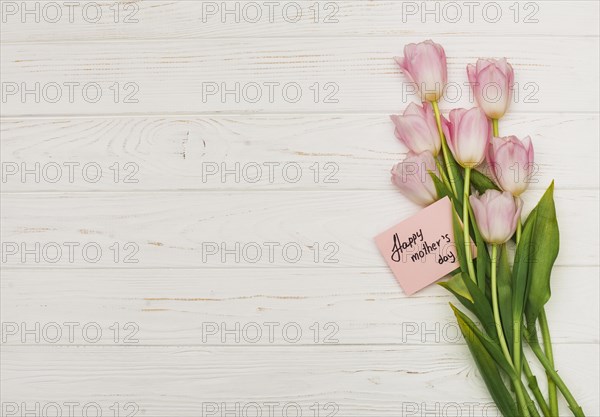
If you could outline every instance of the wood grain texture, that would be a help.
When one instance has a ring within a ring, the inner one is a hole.
[[[95,329],[100,327],[101,333],[96,345],[208,345],[212,346],[305,345],[393,344],[398,345],[452,345],[464,342],[448,303],[455,299],[441,287],[432,286],[408,298],[386,268],[326,269],[261,269],[245,268],[232,271],[227,269],[191,270],[55,270],[25,269],[4,271],[1,290],[1,314],[5,323],[14,323],[4,331],[6,345],[34,344],[87,345],[87,339],[83,337],[83,326],[90,323],[90,339],[95,338]],[[548,310],[554,344],[599,344],[599,311],[596,301],[599,292],[598,267],[557,267],[552,279],[553,295]],[[66,326],[67,322],[79,323],[72,339]],[[38,336],[24,334],[24,329],[34,329],[39,322]],[[573,299],[589,308],[572,309]],[[54,332],[55,323],[62,332]],[[65,289],[56,293],[55,288]]]
[[[256,415],[253,401],[267,417],[270,403],[300,407],[303,416],[332,415],[350,417],[499,415],[458,331],[448,304],[453,298],[435,285],[407,298],[374,248],[373,236],[419,210],[389,184],[389,169],[406,151],[394,138],[388,114],[400,112],[417,98],[393,61],[407,43],[432,38],[446,47],[451,84],[441,108],[472,107],[464,67],[481,56],[506,56],[517,70],[516,100],[500,126],[501,134],[532,135],[540,171],[526,196],[526,213],[554,178],[562,247],[553,276],[553,294],[548,310],[558,369],[589,416],[600,415],[599,244],[599,3],[595,1],[503,1],[478,3],[471,22],[465,2],[413,2],[386,0],[277,1],[273,23],[263,6],[263,18],[255,23],[232,15],[205,15],[211,6],[251,11],[252,1],[85,1],[76,6],[73,21],[50,22],[54,1],[27,2],[42,13],[40,21],[10,11],[21,1],[1,1],[0,43],[2,83],[0,141],[1,338],[0,361],[0,414],[43,414],[43,408],[56,403],[63,415],[70,415],[66,403],[75,403],[76,416],[95,402],[104,416],[118,416],[196,417],[216,404],[218,417],[239,405],[236,417]],[[30,169],[38,162],[42,177],[10,175],[10,169]],[[280,10],[288,6],[288,18],[298,3],[303,16],[296,24],[286,21]],[[241,92],[202,96],[208,84]],[[98,23],[87,22],[80,11],[88,5],[88,18],[100,9]],[[503,14],[497,23],[486,22],[497,5]],[[449,21],[457,4],[464,16],[456,23]],[[420,14],[425,7],[440,10],[440,16]],[[294,103],[295,89],[281,90],[298,85],[302,96]],[[62,179],[51,182],[57,166],[61,169]],[[544,373],[534,366],[545,392]],[[76,164],[71,182],[67,164]],[[22,249],[34,249],[21,261]],[[265,164],[275,164],[273,178]],[[267,83],[275,83],[272,100]],[[91,163],[85,179],[81,167]],[[570,414],[561,401],[561,416]],[[285,176],[281,167],[293,164]],[[263,170],[256,181],[256,164]]]
[[[43,48],[35,44],[2,44],[2,72],[7,93],[2,108],[2,116],[119,114],[276,113],[398,112],[418,98],[392,58],[402,53],[402,44],[420,40],[421,36],[394,38],[308,38],[298,42],[273,38],[258,39],[166,40],[159,42],[141,42],[49,44]],[[599,49],[598,38],[529,38],[525,49],[521,39],[508,37],[499,42],[473,37],[460,38],[439,36],[437,40],[444,45],[447,52],[450,84],[443,107],[472,107],[474,103],[467,81],[465,67],[481,56],[506,56],[517,72],[513,111],[520,114],[527,112],[599,112],[599,97],[591,92],[598,91]]]
[[[418,211],[417,207],[391,188],[383,191],[295,192],[270,193],[220,192],[112,193],[6,194],[2,201],[2,241],[14,247],[6,251],[5,266],[16,267],[152,268],[263,267],[380,267],[383,261],[373,242],[373,237]],[[559,265],[598,265],[598,190],[558,190],[555,196],[561,231],[561,252],[557,261]],[[524,194],[526,212],[530,210],[543,194],[541,189]],[[24,250],[34,250],[33,254],[27,254]]]
[[[1,159],[4,166],[2,192],[68,191],[200,190],[262,190],[267,191],[290,190],[351,190],[370,189],[391,190],[388,179],[390,168],[405,156],[406,149],[393,136],[393,125],[386,115],[254,115],[241,118],[232,116],[16,119],[5,120],[2,125]],[[533,189],[544,189],[554,178],[558,189],[599,188],[597,156],[600,119],[597,114],[552,114],[510,115],[501,124],[502,134],[531,135],[536,153],[537,172],[529,186]],[[98,166],[102,172],[97,179]]]
[[[60,402],[77,401],[84,403],[95,401],[106,407],[115,403],[136,402],[142,411],[138,415],[157,417],[198,416],[205,402],[233,404],[276,402],[283,404],[297,402],[303,410],[303,415],[311,415],[308,407],[317,402],[338,404],[340,416],[358,417],[369,416],[395,416],[407,406],[417,403],[418,407],[429,410],[452,403],[467,407],[466,402],[478,406],[475,415],[497,415],[493,409],[485,413],[480,412],[490,405],[490,400],[466,346],[397,346],[253,347],[134,347],[8,347],[3,348],[2,378],[12,383],[2,385],[2,396],[5,402]],[[564,370],[568,383],[589,415],[597,415],[599,408],[597,375],[599,350],[597,345],[558,345],[556,349],[557,367]],[[562,404],[561,415],[569,415]]]
[[[204,38],[301,37],[317,36],[328,37],[355,36],[367,37],[374,36],[488,36],[501,37],[514,35],[527,36],[535,35],[552,36],[599,36],[595,18],[598,14],[598,3],[594,1],[486,1],[474,3],[471,7],[465,2],[438,2],[424,5],[419,1],[397,1],[389,0],[367,1],[354,0],[334,1],[301,0],[272,2],[271,8],[262,1],[218,1],[188,2],[184,8],[173,1],[147,0],[132,2],[124,2],[117,8],[114,1],[98,2],[84,13],[85,1],[72,9],[73,13],[69,20],[69,8],[63,7],[56,14],[51,1],[40,1],[38,22],[34,13],[22,19],[23,8],[17,7],[14,11],[6,5],[6,16],[1,33],[4,42],[39,42],[58,41],[63,42],[101,40],[148,40]]]

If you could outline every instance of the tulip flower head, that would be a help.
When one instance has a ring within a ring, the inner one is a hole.
[[[447,68],[446,55],[442,46],[429,40],[416,44],[409,44],[404,47],[404,57],[396,57],[395,59],[403,72],[412,82],[416,84],[421,96],[422,101],[437,101],[442,97],[444,89],[447,83]]]
[[[417,154],[427,151],[431,152],[433,156],[437,156],[441,147],[441,141],[433,109],[430,103],[425,102],[422,106],[412,103],[408,106],[403,115],[394,115],[390,117],[394,123],[396,128],[395,133],[396,137],[412,152]],[[442,123],[448,123],[443,118]]]
[[[494,137],[488,149],[487,160],[496,183],[505,191],[509,192],[515,196],[520,196],[528,187],[534,168],[534,151],[530,137],[525,137],[522,141],[514,136],[502,137],[504,138]]]
[[[429,172],[433,172],[439,176],[439,172],[433,156],[430,152],[427,151],[419,154],[409,153],[406,159],[402,162],[394,166],[391,172],[392,176],[391,179],[393,184],[397,186],[404,195],[419,205],[426,206],[436,201],[438,198],[434,183]]]
[[[487,146],[491,136],[491,126],[489,120],[480,108],[475,107],[469,110],[463,109],[455,109],[450,112],[448,125],[443,126],[448,145],[457,162],[465,168],[473,168],[479,165],[484,161],[486,154]]]
[[[467,71],[469,82],[472,86],[475,98],[478,104],[490,119],[499,119],[505,114],[509,107],[511,102],[514,84],[514,70],[505,58],[498,60],[492,59],[479,59],[475,65],[469,64],[467,67]]]
[[[473,210],[477,224],[483,238],[487,243],[494,244],[502,244],[506,242],[514,235],[517,226],[517,222],[520,217],[522,209],[522,203],[520,198],[515,199],[510,192],[505,191],[501,192],[496,190],[490,189],[480,196],[476,194],[470,196],[469,200]]]

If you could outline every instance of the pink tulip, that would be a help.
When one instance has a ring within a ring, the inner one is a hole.
[[[481,234],[485,241],[491,244],[502,244],[508,241],[514,234],[517,226],[517,222],[521,215],[522,205],[520,198],[515,199],[509,192],[502,192],[491,189],[485,192],[482,196],[477,195],[471,195],[469,199]]]
[[[495,179],[497,183],[503,190],[511,193],[515,196],[521,195],[528,187],[534,168],[534,151],[530,137],[525,137],[522,142],[515,136],[509,136],[504,138],[494,137],[488,149],[488,163]]]
[[[444,131],[448,145],[458,163],[465,168],[473,168],[481,164],[485,160],[487,146],[491,135],[491,126],[489,120],[480,108],[475,107],[469,110],[463,109],[456,109],[451,111],[449,117],[449,123],[444,127]]]
[[[428,151],[437,156],[441,147],[441,141],[433,109],[430,103],[425,102],[422,107],[414,103],[412,103],[408,106],[403,115],[397,115],[389,116],[396,126],[395,135],[408,149],[414,153],[420,153]],[[442,119],[443,124],[447,123],[446,119]]]
[[[475,98],[479,106],[482,108],[489,118],[496,119],[500,118],[505,114],[509,107],[512,97],[514,82],[514,70],[504,57],[502,60],[488,59],[479,59],[475,65],[469,64],[467,67],[467,71],[469,82],[472,86]]]
[[[433,156],[431,153],[427,151],[419,154],[409,153],[406,159],[402,162],[394,166],[391,172],[392,176],[392,183],[396,185],[404,195],[416,203],[425,206],[435,202],[438,198],[434,183],[429,172],[433,172],[439,176],[439,172]]]
[[[409,78],[411,82],[415,83],[420,92],[423,101],[437,101],[442,97],[444,89],[447,83],[447,67],[445,51],[442,46],[431,41],[431,39],[417,44],[409,44],[404,47],[404,57],[394,57],[403,72]]]

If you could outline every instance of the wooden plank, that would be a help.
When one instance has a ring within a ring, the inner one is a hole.
[[[184,117],[9,119],[3,121],[1,129],[2,192],[68,191],[200,190],[321,190],[380,189],[392,191],[389,180],[389,171],[392,165],[403,158],[406,150],[393,136],[393,125],[386,114],[329,116],[325,115],[265,116],[258,115],[241,118],[229,116]],[[543,189],[555,178],[557,189],[598,188],[599,180],[597,161],[600,118],[596,114],[557,114],[519,115],[513,114],[501,123],[502,134],[531,135],[534,142],[538,170],[530,185],[532,189]]]
[[[251,402],[259,403],[261,408],[268,402],[280,403],[280,408],[290,403],[298,403],[303,415],[311,415],[310,406],[314,404],[336,403],[340,411],[334,415],[354,417],[375,416],[398,416],[399,409],[407,416],[409,412],[424,412],[437,409],[456,412],[452,404],[471,408],[471,415],[497,415],[494,409],[489,409],[491,401],[480,375],[465,346],[440,346],[268,347],[243,348],[187,347],[155,348],[143,346],[135,347],[19,347],[5,346],[2,351],[2,397],[4,403],[40,403],[40,408],[49,403],[78,402],[80,407],[91,402],[97,402],[103,410],[117,402],[120,409],[129,401],[139,405],[139,415],[156,417],[185,416],[198,416],[205,406],[216,402],[234,409],[236,402],[242,407]],[[599,407],[598,393],[599,345],[558,345],[555,352],[558,368],[576,397],[588,415],[598,415]],[[561,401],[561,416],[568,413]]]
[[[372,242],[376,235],[420,210],[398,192],[385,191],[294,192],[172,192],[28,194],[7,194],[3,196],[1,237],[5,248],[4,267],[152,268],[156,267],[227,268],[252,267],[382,267],[383,261]],[[558,190],[555,197],[561,230],[561,252],[557,261],[559,265],[598,265],[598,189],[592,190]],[[525,212],[530,210],[542,194],[540,189],[525,194]]]
[[[466,36],[529,36],[533,35],[556,36],[598,36],[597,17],[599,3],[591,1],[545,1],[493,2],[487,1],[474,3],[446,1],[431,2],[378,0],[366,2],[358,0],[330,1],[301,0],[272,2],[271,6],[261,1],[218,1],[186,2],[184,6],[176,2],[154,0],[134,2],[95,2],[84,9],[86,1],[70,7],[60,2],[44,1],[26,7],[19,1],[2,1],[4,17],[1,34],[4,42],[86,41],[211,38],[294,37],[320,36],[329,37],[352,36]],[[25,9],[32,12],[24,15]]]
[[[476,7],[499,5],[503,18],[492,24],[476,12],[474,22],[448,20],[454,3],[466,13],[462,2],[333,1],[296,0],[302,8],[303,19],[292,24],[277,14],[274,22],[222,22],[220,13],[203,20],[202,8],[223,2],[173,2],[164,0],[91,2],[103,12],[98,23],[86,22],[76,10],[73,23],[48,21],[47,8],[62,2],[1,1],[2,96],[1,159],[3,170],[14,164],[97,163],[104,174],[98,182],[88,181],[76,167],[74,181],[24,181],[3,175],[1,186],[1,239],[0,311],[2,318],[0,383],[1,415],[68,415],[72,405],[76,415],[141,415],[152,417],[223,415],[239,406],[237,415],[269,415],[275,401],[277,414],[336,415],[351,417],[414,415],[498,415],[456,327],[443,289],[433,286],[410,298],[404,295],[372,244],[373,235],[419,210],[390,187],[387,170],[405,151],[393,138],[387,114],[401,111],[415,97],[391,58],[407,43],[432,37],[447,48],[453,95],[458,85],[461,99],[442,103],[443,109],[470,105],[464,67],[480,56],[507,56],[517,70],[518,96],[500,132],[534,136],[540,179],[526,198],[528,212],[552,177],[556,177],[562,251],[553,278],[553,297],[548,307],[558,368],[589,416],[600,415],[599,387],[598,136],[599,90],[599,2],[559,1],[484,2]],[[298,163],[304,175],[297,183],[277,172],[273,181],[260,181],[202,180],[202,163]],[[405,13],[410,6],[443,8],[440,22]],[[44,9],[40,24],[7,11],[13,6]],[[235,88],[239,82],[241,97],[202,94],[208,87]],[[12,243],[35,249],[34,253],[9,255]],[[303,96],[293,103],[294,88],[282,94],[282,86],[298,86]],[[329,11],[338,9],[335,23],[323,23]],[[318,23],[311,21],[310,6],[320,10]],[[228,7],[248,7],[252,1],[228,2]],[[324,181],[333,164],[336,182]],[[123,23],[133,9],[137,23]],[[39,93],[20,94],[39,83]],[[96,82],[102,96],[93,104]],[[74,341],[63,338],[72,325]],[[268,83],[277,83],[270,101]],[[263,96],[253,103],[256,85]],[[319,180],[315,182],[313,166],[318,163]],[[560,415],[569,413],[562,402]]]
[[[285,39],[253,39],[175,40],[156,42],[141,42],[50,44],[3,44],[1,49],[4,97],[1,115],[8,116],[118,114],[279,113],[399,112],[410,102],[419,99],[392,58],[401,53],[404,44],[422,39],[418,37],[400,38],[308,38],[296,43]],[[598,112],[599,97],[591,92],[598,90],[599,38],[529,38],[525,48],[521,38],[503,38],[502,42],[485,41],[476,36],[461,38],[440,36],[437,40],[445,46],[448,55],[450,83],[443,108],[474,106],[464,68],[481,56],[506,56],[517,70],[513,112]]]
[[[387,269],[245,269],[236,270],[218,269],[204,271],[190,270],[54,270],[42,269],[4,270],[1,283],[1,313],[3,321],[3,346],[24,344],[99,345],[171,345],[205,345],[215,346],[380,344],[419,345],[464,343],[448,302],[459,303],[442,287],[432,286],[411,297],[405,295]],[[599,288],[598,267],[557,267],[552,278],[553,297],[547,308],[554,343],[599,343],[599,312],[597,301]],[[590,308],[577,309],[573,300]],[[71,333],[66,323],[78,323]]]

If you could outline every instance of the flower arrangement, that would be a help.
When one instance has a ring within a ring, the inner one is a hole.
[[[423,101],[422,105],[410,104],[402,115],[390,116],[396,128],[395,135],[409,150],[408,157],[392,169],[392,182],[411,200],[424,206],[444,197],[450,198],[454,211],[454,234],[460,269],[448,280],[439,284],[454,295],[460,304],[479,320],[477,325],[468,314],[451,304],[459,326],[487,387],[499,410],[505,416],[559,416],[558,391],[564,396],[574,416],[585,416],[582,409],[555,369],[549,327],[544,306],[551,297],[550,281],[552,268],[559,250],[559,232],[553,196],[554,183],[551,184],[537,205],[523,222],[521,195],[527,190],[534,167],[534,151],[530,138],[500,137],[499,121],[506,113],[512,99],[515,72],[507,60],[481,59],[467,67],[468,79],[478,106],[471,109],[456,109],[451,111],[447,119],[441,115],[438,104],[447,82],[446,54],[443,47],[429,40],[421,43],[405,45],[404,56],[395,59],[405,76],[416,85]],[[547,400],[541,391],[536,378],[523,352],[527,344],[544,369],[548,382]],[[489,85],[494,87],[495,95],[493,101],[486,97]],[[509,261],[508,245],[515,246],[513,263]],[[477,250],[477,258],[473,259],[473,243]]]

